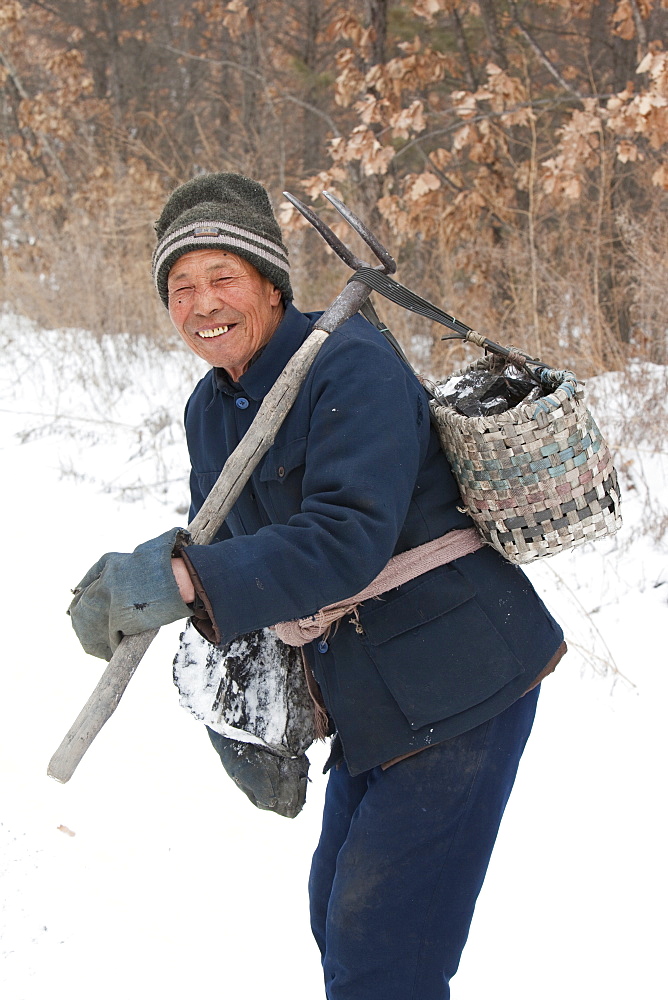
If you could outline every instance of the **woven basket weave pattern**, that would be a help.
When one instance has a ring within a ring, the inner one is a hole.
[[[549,395],[531,403],[522,403],[504,413],[489,417],[466,417],[449,406],[432,401],[431,405],[443,447],[458,481],[464,505],[486,541],[512,562],[524,563],[615,532],[621,525],[617,479],[608,447],[585,404],[582,389],[573,380],[566,380]],[[483,359],[456,375],[489,369],[491,363]]]

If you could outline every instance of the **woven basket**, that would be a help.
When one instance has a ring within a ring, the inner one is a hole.
[[[585,404],[583,389],[571,373],[550,372],[559,384],[550,394],[530,403],[521,403],[498,416],[468,417],[433,399],[430,404],[444,449],[457,479],[465,506],[485,540],[512,563],[525,563],[616,532],[621,527],[620,502],[617,478],[608,447]],[[490,370],[497,362],[487,357],[454,374]]]

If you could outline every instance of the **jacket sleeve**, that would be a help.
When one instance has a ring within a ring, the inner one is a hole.
[[[305,444],[301,506],[286,523],[266,525],[253,535],[232,537],[208,546],[188,546],[188,558],[208,596],[222,642],[283,620],[308,616],[323,606],[361,591],[381,570],[393,553],[411,501],[418,471],[428,446],[429,418],[425,396],[416,379],[386,345],[350,338],[338,331],[320,352],[300,393],[307,393],[310,421]]]

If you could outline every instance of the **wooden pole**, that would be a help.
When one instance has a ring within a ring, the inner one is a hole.
[[[277,432],[290,409],[317,354],[330,332],[356,313],[369,295],[370,288],[351,280],[321,318],[319,324],[289,361],[280,376],[266,395],[250,428],[226,462],[216,483],[189,528],[195,544],[209,544],[228,514],[256,466],[272,444]],[[114,654],[95,689],[51,759],[46,772],[62,784],[68,781],[93,741],[115,710],[138,665],[158,630],[151,630],[137,635],[124,637]]]

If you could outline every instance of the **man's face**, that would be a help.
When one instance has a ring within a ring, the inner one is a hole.
[[[168,278],[168,297],[170,317],[176,329],[188,347],[212,366],[224,368],[235,382],[244,373],[256,352],[268,342],[279,324],[284,312],[281,292],[244,259],[222,250],[203,249],[190,252],[179,258],[170,270]]]

